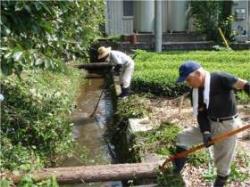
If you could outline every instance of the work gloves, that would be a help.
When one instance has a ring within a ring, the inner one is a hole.
[[[119,64],[115,66],[114,66],[113,70],[115,74],[115,75],[119,75],[121,71],[121,67],[123,67]]]
[[[208,147],[212,145],[213,144],[209,144],[209,143],[212,139],[212,137],[211,132],[207,131],[206,131],[204,132],[203,133],[203,142],[205,146],[205,147],[209,148]]]

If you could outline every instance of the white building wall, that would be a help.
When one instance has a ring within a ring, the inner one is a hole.
[[[155,0],[134,0],[134,16],[130,16],[126,17],[123,16],[123,0],[105,0],[106,4],[106,10],[105,14],[106,18],[105,30],[108,35],[119,35],[124,34],[128,35],[133,33],[134,30],[138,32],[154,32],[154,22],[155,10],[154,6]],[[180,0],[176,1],[162,1],[162,32],[171,31],[195,31],[193,24],[192,18],[189,20],[187,20],[188,0]],[[244,0],[234,0],[232,11],[233,15],[236,15],[236,12],[243,11],[243,17],[235,20],[232,25],[232,30],[239,34],[238,35],[235,40],[242,41],[250,40],[250,1]],[[144,12],[142,9],[143,6]],[[140,7],[137,6],[140,5]]]
[[[138,32],[154,32],[155,8],[155,1],[153,0],[144,0],[142,1],[134,1],[134,9],[135,23],[134,21],[135,30]]]
[[[187,16],[188,4],[188,0],[178,0],[176,1],[168,1],[167,14],[167,27],[169,31],[174,32],[178,32],[187,31]]]
[[[105,8],[106,8],[105,13],[106,20],[105,27],[105,32],[109,35],[122,35],[120,34],[128,35],[133,33],[133,27],[134,17],[132,16],[123,16],[123,1],[121,0],[106,0],[105,3],[106,3]]]
[[[106,17],[105,30],[108,35],[118,35],[123,34],[128,35],[133,33],[133,31],[140,32],[154,32],[155,16],[155,0],[134,0],[134,16],[130,16],[126,17],[123,16],[123,0],[106,0],[106,6],[105,15]],[[187,24],[186,17],[184,17],[185,12],[187,7],[187,0],[182,0],[177,2],[173,1],[168,1],[162,0],[162,32],[173,31],[187,31]],[[177,19],[181,19],[181,21],[177,21]],[[182,10],[181,16],[179,14]]]
[[[108,25],[104,28],[106,28],[106,33],[110,35],[114,35],[123,33],[123,26],[122,22],[123,10],[123,5],[122,7],[123,2],[121,1],[106,0],[106,21],[107,19],[106,25]]]
[[[122,34],[126,35],[130,35],[132,34],[134,29],[133,24],[135,23],[133,23],[134,21],[134,17],[132,16],[127,16],[122,18],[123,26],[123,32]]]

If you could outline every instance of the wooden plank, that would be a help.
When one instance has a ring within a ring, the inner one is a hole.
[[[98,62],[94,63],[82,64],[78,64],[72,65],[77,68],[82,68],[87,70],[100,69],[106,68],[110,68],[113,66],[109,63],[103,62]]]
[[[153,163],[140,163],[124,164],[102,165],[90,166],[72,167],[46,168],[41,170],[33,171],[32,175],[35,181],[39,181],[50,178],[50,177],[55,176],[58,182],[63,184],[68,183],[96,182],[103,181],[108,181],[125,180],[143,178],[151,178],[156,177],[159,167],[159,163],[155,162]],[[14,183],[18,183],[23,175],[16,175],[12,173],[2,173],[0,178],[7,178],[11,179]]]

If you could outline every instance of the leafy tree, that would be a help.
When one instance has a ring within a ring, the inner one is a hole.
[[[198,31],[207,35],[207,39],[212,40],[216,40],[216,42],[219,38],[218,27],[221,27],[222,29],[225,33],[227,38],[231,38],[231,23],[233,20],[233,18],[231,14],[231,6],[232,2],[230,1],[223,1],[209,0],[205,1],[195,0],[191,0],[191,14],[195,21],[195,25]]]
[[[19,1],[5,1],[1,2],[1,43],[1,67],[4,74],[9,75],[13,73],[20,74],[23,69],[37,66],[41,68],[63,70],[62,65],[64,61],[74,60],[78,57],[83,57],[87,55],[86,52],[90,44],[99,34],[99,26],[103,21],[103,0],[67,1],[29,1],[21,0]]]

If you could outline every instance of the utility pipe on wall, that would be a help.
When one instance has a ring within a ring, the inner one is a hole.
[[[162,0],[155,0],[155,51],[157,52],[161,52],[162,50]]]

